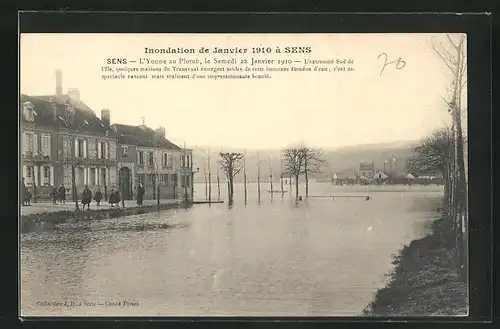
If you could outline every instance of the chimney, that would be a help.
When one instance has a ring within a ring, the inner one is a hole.
[[[61,97],[62,95],[62,73],[61,71],[57,69],[56,72],[56,97]]]
[[[161,137],[165,138],[166,136],[166,131],[164,127],[160,126],[155,130],[157,136],[160,137]]]
[[[110,126],[110,110],[108,109],[102,109],[101,112],[101,119],[106,126]]]
[[[78,89],[74,88],[69,88],[68,91],[68,95],[71,100],[76,101],[80,101],[80,94]]]

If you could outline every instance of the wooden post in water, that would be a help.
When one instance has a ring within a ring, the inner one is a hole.
[[[269,157],[269,170],[270,186],[271,194],[271,198],[273,198],[274,191],[273,188],[273,179],[272,170],[271,157]]]
[[[243,162],[244,178],[244,197],[245,205],[247,202],[247,182],[246,165],[246,149],[245,149]]]
[[[257,176],[258,194],[258,201],[260,204],[261,195],[260,178],[260,164],[259,155],[257,152],[257,160],[258,172]]]
[[[204,172],[205,188],[205,201],[209,200],[208,199],[208,188],[207,179],[206,170],[206,166],[204,163]]]
[[[218,201],[220,201],[220,181],[219,170],[217,170],[217,191]]]

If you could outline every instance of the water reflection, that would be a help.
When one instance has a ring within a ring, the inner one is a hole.
[[[193,208],[94,221],[73,221],[60,225],[57,230],[41,234],[35,233],[22,236],[22,306],[24,314],[120,315],[357,315],[369,303],[375,290],[383,285],[384,276],[391,267],[391,256],[402,245],[426,233],[425,225],[437,215],[426,208],[441,194],[430,190],[417,193],[386,192],[372,195],[372,200],[354,199],[311,199],[296,203],[292,198],[262,198],[260,205],[256,197],[246,203],[237,197],[233,205],[222,204],[200,205]],[[66,298],[84,298],[94,300],[110,300],[123,299],[139,301],[139,306],[132,308],[105,308],[87,307],[59,309],[37,307],[36,302],[44,299],[59,300]]]

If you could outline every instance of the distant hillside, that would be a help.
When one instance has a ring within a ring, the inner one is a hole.
[[[324,159],[327,163],[322,172],[316,175],[319,180],[326,176],[341,172],[351,175],[355,174],[359,169],[360,162],[364,162],[368,163],[373,161],[377,169],[384,170],[384,162],[388,161],[386,165],[386,171],[389,171],[391,159],[395,158],[394,166],[396,173],[401,174],[406,173],[405,164],[405,160],[412,154],[411,147],[414,141],[400,141],[391,143],[360,145],[328,150],[322,150]],[[258,166],[260,161],[261,179],[263,181],[268,180],[271,171],[274,179],[279,179],[282,167],[281,154],[281,150],[247,150],[246,155],[246,168],[248,180],[257,180]],[[208,174],[208,148],[196,147],[193,150],[193,163],[195,167],[199,167],[200,171],[195,177],[195,181],[200,182],[204,182],[204,172]],[[210,150],[212,180],[215,181],[218,167],[218,163],[219,153],[223,148],[212,148]],[[223,152],[244,152],[244,150],[225,148]],[[237,181],[243,180],[242,174],[237,177]],[[222,172],[219,176],[223,177]]]

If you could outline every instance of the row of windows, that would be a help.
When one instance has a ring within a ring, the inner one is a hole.
[[[31,132],[24,132],[22,135],[22,148],[23,154],[27,154],[36,155],[38,154],[46,156],[50,156],[51,152],[51,135],[47,133],[38,134]]]
[[[156,162],[155,152],[151,151],[147,152],[143,151],[137,151],[137,161],[140,166],[145,166],[145,158],[147,155],[147,163],[148,167],[153,168],[157,167],[158,165]],[[174,167],[174,159],[173,154],[169,153],[163,152],[161,158],[161,166],[165,168],[170,168]],[[191,157],[188,155],[181,155],[181,167],[190,168],[191,166]],[[122,146],[123,155],[128,154],[128,146]]]
[[[54,186],[54,168],[51,166],[38,166],[28,165],[23,167],[23,176],[25,179],[25,184],[30,185],[34,185],[39,186],[43,185],[48,186]]]
[[[158,177],[160,184],[168,186],[169,185],[177,185],[177,183],[179,176],[178,174],[159,174]],[[138,174],[138,182],[142,183],[143,185],[152,186],[156,180],[155,174]],[[180,175],[181,180],[180,183],[181,187],[190,187],[191,183],[191,175]]]

